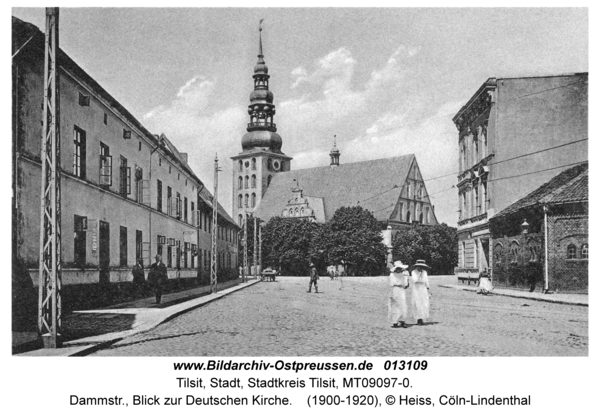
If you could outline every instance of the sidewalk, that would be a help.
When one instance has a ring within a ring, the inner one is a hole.
[[[147,331],[184,313],[209,303],[237,291],[260,282],[260,278],[243,283],[238,280],[218,284],[218,293],[210,293],[210,286],[205,286],[175,293],[163,294],[162,304],[156,304],[154,297],[145,298],[96,310],[75,311],[63,317],[62,327],[65,337],[62,348],[52,349],[36,349],[31,351],[14,354],[20,356],[81,356],[86,355],[129,336]],[[15,342],[24,344],[32,342],[32,334],[22,333],[13,333],[13,348],[15,348]]]
[[[503,288],[494,288],[492,292],[492,296],[503,296],[528,299],[531,300],[541,301],[564,304],[584,306],[589,306],[588,295],[584,294],[557,293],[547,294],[538,291],[532,292],[511,289]],[[472,286],[460,284],[440,284],[437,286],[441,287],[474,292],[478,290],[477,286]]]

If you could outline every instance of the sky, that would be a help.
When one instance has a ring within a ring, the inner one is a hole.
[[[247,108],[253,87],[252,72],[257,60],[259,19],[263,19],[263,49],[270,76],[270,85],[276,107],[275,123],[283,141],[282,151],[293,158],[292,170],[328,165],[335,134],[342,164],[415,153],[439,222],[457,226],[457,208],[458,132],[451,119],[488,78],[588,72],[588,8],[422,8],[175,8],[62,8],[60,14],[60,47],[154,134],[164,133],[180,151],[189,153],[189,164],[211,191],[213,186],[213,161],[216,153],[221,165],[219,201],[231,214],[232,157],[241,152],[241,140],[249,120]],[[12,15],[44,29],[44,8],[12,8]]]

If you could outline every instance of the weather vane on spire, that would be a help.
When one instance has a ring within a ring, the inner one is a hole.
[[[260,18],[259,27],[259,31],[262,31],[262,23],[264,20],[264,18],[262,18],[261,20]]]

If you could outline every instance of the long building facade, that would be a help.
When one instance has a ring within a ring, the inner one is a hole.
[[[482,269],[493,269],[493,249],[490,239],[489,220],[496,214],[551,179],[559,170],[588,160],[587,134],[588,114],[588,73],[563,75],[514,78],[489,78],[453,118],[458,131],[459,158],[458,193],[459,216],[458,221],[459,247],[459,265],[455,271],[460,280],[476,279]]]
[[[131,268],[140,257],[148,267],[156,254],[161,254],[169,272],[169,278],[207,278],[210,274],[213,197],[189,166],[187,153],[180,153],[166,136],[152,134],[115,99],[65,53],[59,50],[60,114],[60,178],[62,193],[62,242],[63,286],[132,281]],[[13,251],[29,270],[35,284],[39,259],[41,164],[40,157],[44,67],[44,34],[36,27],[13,17],[13,113]],[[218,264],[221,275],[233,274],[237,266],[237,233],[239,228],[219,204],[218,209]]]

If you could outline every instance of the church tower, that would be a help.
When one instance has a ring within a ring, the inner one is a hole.
[[[278,173],[290,170],[292,158],[281,152],[282,140],[273,121],[275,113],[275,106],[273,102],[273,94],[269,89],[269,79],[268,68],[264,60],[262,44],[262,27],[259,26],[259,48],[258,61],[254,68],[254,89],[250,95],[250,103],[248,110],[250,121],[247,126],[247,132],[242,138],[242,152],[231,158],[233,162],[233,198],[232,205],[233,217],[241,226],[244,216],[254,212],[271,181],[272,177]]]

